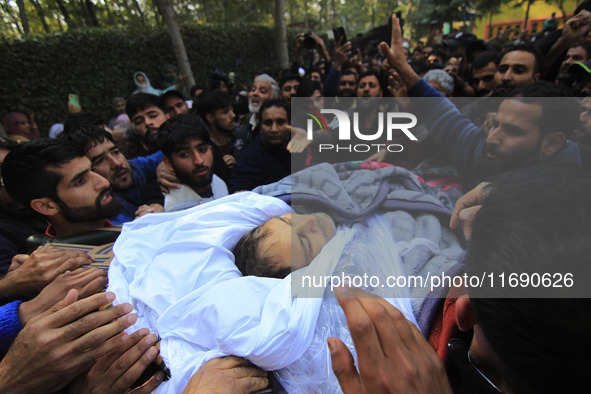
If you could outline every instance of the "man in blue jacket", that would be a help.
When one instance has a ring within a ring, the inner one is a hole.
[[[116,199],[120,201],[122,208],[121,213],[110,219],[113,224],[121,224],[147,213],[163,211],[164,198],[156,182],[156,169],[164,155],[159,151],[149,156],[127,160],[123,154],[114,143],[111,134],[101,128],[88,126],[66,134],[66,139],[83,148],[86,156],[92,162],[92,170],[107,179],[111,184]]]

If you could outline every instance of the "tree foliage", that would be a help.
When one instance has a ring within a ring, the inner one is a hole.
[[[166,63],[177,64],[165,28],[136,30],[132,29],[93,29],[51,34],[41,36],[33,35],[24,39],[6,39],[0,41],[0,58],[4,59],[0,71],[0,113],[5,114],[11,110],[20,108],[33,110],[41,130],[46,132],[51,124],[63,121],[67,115],[68,93],[78,93],[83,110],[96,112],[108,119],[112,99],[116,96],[128,97],[136,88],[132,80],[132,73],[139,70],[146,72],[153,86],[159,88],[165,87],[162,68]],[[228,28],[185,25],[181,32],[196,80],[205,83],[216,69],[226,72],[235,71],[238,84],[249,84],[254,74],[263,69],[276,69],[277,63],[272,45],[274,33],[271,28],[258,26],[232,25]],[[295,33],[291,31],[288,36],[288,43],[295,43]]]

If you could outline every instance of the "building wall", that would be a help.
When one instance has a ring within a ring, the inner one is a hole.
[[[487,15],[482,17],[477,13],[474,32],[478,37],[487,39],[496,37],[499,33],[499,29],[503,30],[508,27],[513,30],[510,39],[519,34],[523,27],[527,5],[525,4],[515,8],[512,5],[508,4],[502,7],[500,13],[491,18]],[[560,9],[555,5],[550,5],[541,1],[536,1],[530,8],[527,30],[530,34],[535,34],[541,31],[544,21],[549,18],[554,11],[556,13],[556,17],[559,21],[559,28],[563,27],[562,15]],[[567,14],[565,18],[571,17],[578,4],[576,0],[565,0],[564,8]]]

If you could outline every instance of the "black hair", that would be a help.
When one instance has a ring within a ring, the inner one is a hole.
[[[102,143],[106,140],[114,143],[112,134],[100,127],[88,125],[67,133],[64,133],[64,139],[74,145],[82,149],[86,152],[97,145]]]
[[[343,69],[342,73],[341,74],[341,78],[346,75],[351,75],[355,76],[356,82],[357,83],[359,79],[357,74],[349,69]]]
[[[208,128],[201,118],[195,114],[190,113],[188,114],[179,114],[169,119],[160,126],[157,133],[157,143],[163,154],[170,158],[170,155],[175,151],[177,146],[185,142],[191,138],[197,138],[208,144],[211,144]]]
[[[126,113],[133,123],[133,117],[139,112],[151,107],[156,107],[162,110],[163,113],[167,113],[166,112],[163,101],[161,97],[152,94],[144,93],[137,93],[132,95],[127,99],[126,108]]]
[[[322,77],[324,77],[322,72],[321,69],[315,66],[311,66],[313,67],[310,67],[306,74],[308,80],[310,78],[312,73],[315,72],[317,72],[320,76],[323,81],[324,78]]]
[[[184,101],[185,100],[183,95],[177,90],[171,89],[173,90],[169,90],[163,93],[161,97],[163,102],[165,102],[167,98],[172,97],[178,98]]]
[[[575,285],[588,288],[591,229],[591,179],[586,171],[577,166],[556,166],[540,165],[504,173],[493,181],[481,208],[476,215],[465,261],[467,277],[492,275],[498,280],[500,273],[527,273],[531,278],[533,274],[573,272]],[[572,292],[564,283],[562,288],[545,288],[541,293],[532,288],[511,288],[506,281],[504,286],[469,287],[468,292],[479,325],[487,343],[508,374],[512,392],[558,393],[591,392],[591,383],[584,378],[591,365],[588,354],[591,344],[588,328],[591,323],[591,298],[580,298],[582,293]],[[537,298],[546,294],[557,298]]]
[[[105,124],[102,118],[97,114],[89,112],[80,112],[78,113],[69,114],[64,124],[63,133],[68,133],[89,125],[102,127]]]
[[[539,104],[542,108],[541,114],[538,124],[542,136],[554,132],[563,132],[567,139],[572,135],[573,131],[579,124],[579,116],[581,112],[578,100],[574,97],[569,89],[559,84],[547,81],[536,81],[518,87],[512,91],[509,97],[528,104]]]
[[[530,44],[518,44],[512,45],[507,47],[504,51],[504,55],[510,52],[519,51],[528,52],[535,56],[534,67],[534,71],[533,69],[534,74],[542,72],[543,62],[543,56],[540,50],[534,46]],[[501,59],[502,61],[502,56]]]
[[[8,153],[1,167],[2,181],[8,193],[16,200],[27,207],[33,199],[48,197],[56,201],[60,201],[57,191],[57,186],[62,177],[57,172],[46,169],[51,166],[58,167],[71,161],[76,158],[85,156],[83,150],[62,139],[41,138],[17,145]]]
[[[587,60],[591,59],[591,42],[587,41],[577,41],[575,42],[569,46],[569,50],[571,48],[575,48],[579,47],[583,48],[586,53],[587,59]]]
[[[285,75],[280,78],[279,83],[280,88],[282,88],[285,83],[292,80],[296,80],[299,82],[301,82],[301,77],[297,74],[293,73],[289,73]]]
[[[298,97],[310,97],[317,89],[321,94],[322,92],[322,88],[320,82],[307,79],[307,80],[302,81],[298,89],[297,96]]]
[[[472,71],[481,69],[485,67],[492,62],[493,63],[498,66],[500,61],[500,55],[498,52],[489,50],[483,52],[475,58],[472,64]]]
[[[214,90],[209,92],[200,98],[194,105],[195,112],[205,121],[207,113],[208,114],[214,115],[216,111],[227,108],[232,105],[232,101],[229,95],[221,91]]]
[[[263,228],[263,224],[246,233],[239,241],[233,251],[236,266],[244,276],[251,275],[262,277],[269,277],[281,279],[290,274],[292,268],[287,268],[277,269],[275,268],[278,263],[272,256],[264,256],[264,252],[260,250],[260,245],[269,232]]]
[[[278,99],[270,99],[265,101],[261,104],[260,108],[257,114],[257,124],[260,126],[262,119],[263,112],[269,108],[273,107],[277,107],[285,109],[287,116],[288,122],[290,119],[290,107],[288,103],[284,100]]]
[[[384,83],[384,79],[382,75],[376,71],[374,70],[368,70],[361,74],[357,81],[358,85],[358,87],[361,80],[366,77],[372,76],[376,77],[377,80],[383,93],[387,91],[387,89],[385,89],[386,84]]]

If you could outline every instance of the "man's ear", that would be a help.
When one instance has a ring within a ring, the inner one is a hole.
[[[211,114],[209,113],[205,115],[205,119],[207,124],[210,125],[208,124],[213,124],[214,122],[214,116]]]
[[[467,295],[463,295],[457,299],[455,304],[456,312],[456,321],[458,328],[462,331],[467,331],[471,329],[478,323],[469,297]]]
[[[173,113],[171,112],[166,112],[165,115],[167,119],[170,119],[173,115]]]
[[[558,152],[563,146],[566,141],[566,137],[564,133],[560,132],[554,132],[544,136],[542,140],[540,154],[543,158],[551,156]]]
[[[174,168],[173,168],[171,160],[165,154],[163,157],[163,162],[167,169],[168,170],[173,173],[175,173]]]
[[[52,199],[48,198],[40,198],[31,200],[30,205],[32,209],[41,214],[47,216],[54,216],[60,212],[59,207]]]
[[[540,79],[541,75],[541,73],[535,73],[532,77],[532,82],[538,81]]]

